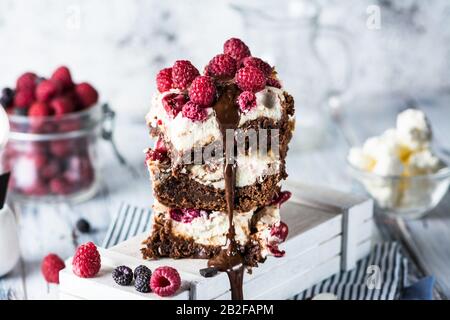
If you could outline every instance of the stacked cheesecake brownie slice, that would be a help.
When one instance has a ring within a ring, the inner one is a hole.
[[[224,53],[214,57],[205,68],[202,75],[189,61],[179,60],[172,67],[161,70],[157,76],[158,92],[154,98],[146,119],[152,136],[156,138],[155,146],[146,151],[146,161],[152,181],[155,200],[153,207],[153,229],[142,250],[144,258],[170,257],[175,258],[213,258],[229,241],[229,217],[227,213],[230,207],[226,200],[227,183],[224,174],[227,159],[232,159],[235,175],[227,187],[233,189],[232,206],[234,230],[234,238],[247,266],[254,266],[259,262],[263,262],[268,255],[284,256],[278,245],[287,237],[287,226],[281,222],[279,211],[280,204],[288,198],[289,192],[282,192],[280,182],[286,178],[285,160],[294,125],[294,102],[292,97],[283,90],[273,67],[262,60],[252,56],[247,46],[240,39],[231,38],[224,45]],[[235,130],[228,135],[222,122],[235,117]]]

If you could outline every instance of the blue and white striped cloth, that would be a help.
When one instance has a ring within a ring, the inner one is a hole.
[[[103,248],[109,248],[118,244],[143,232],[150,231],[151,223],[151,210],[146,208],[142,208],[130,205],[131,204],[121,203],[118,212],[111,222],[102,245]]]
[[[341,300],[389,300],[398,299],[401,291],[404,288],[407,274],[407,261],[402,254],[398,243],[392,242],[388,242],[375,245],[370,255],[366,258],[358,262],[356,268],[347,272],[342,272],[333,276],[294,296],[293,299],[298,300],[310,299],[320,293],[331,293],[335,295]],[[108,248],[139,234],[143,232],[149,232],[151,225],[151,210],[137,207],[128,204],[122,203],[118,213],[111,223],[103,243],[103,248]],[[367,283],[372,280],[371,285]]]
[[[398,299],[406,283],[408,270],[407,265],[407,259],[403,257],[398,243],[394,242],[387,242],[375,245],[371,253],[367,258],[360,260],[355,268],[349,271],[336,274],[320,283],[297,295],[293,299],[300,300],[309,299],[320,293],[331,293],[337,296],[338,300],[391,300]]]

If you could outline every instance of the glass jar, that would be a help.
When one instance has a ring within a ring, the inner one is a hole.
[[[100,135],[103,121],[114,113],[106,106],[97,105],[87,110],[58,117],[29,117],[17,115],[9,115],[10,132],[8,141],[2,159],[3,166],[5,170],[11,171],[10,188],[11,196],[19,200],[68,201],[76,202],[85,200],[95,195],[99,184],[97,145]]]
[[[281,5],[278,1],[269,2],[262,6],[257,2],[233,1],[232,8],[240,14],[245,27],[245,41],[251,49],[252,53],[274,65],[284,87],[294,98],[298,116],[296,118],[296,129],[290,147],[293,151],[301,149],[308,149],[321,146],[326,140],[331,124],[328,102],[330,98],[341,96],[349,87],[352,76],[351,41],[349,34],[337,26],[322,24],[321,19],[322,8],[317,1],[309,0],[288,0]],[[335,71],[337,64],[339,72]]]

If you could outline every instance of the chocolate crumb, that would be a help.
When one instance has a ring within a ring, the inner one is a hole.
[[[215,268],[211,267],[207,267],[207,268],[200,269],[199,271],[201,275],[202,276],[206,278],[207,278],[215,276],[218,272],[219,271]]]

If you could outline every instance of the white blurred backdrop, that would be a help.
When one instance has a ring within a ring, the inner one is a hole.
[[[349,92],[357,95],[399,92],[415,96],[450,91],[450,2],[446,0],[419,1],[415,0],[350,0],[346,1],[328,0],[287,0],[231,1],[187,0],[181,1],[135,0],[0,0],[0,87],[11,86],[20,73],[30,70],[46,76],[59,64],[69,65],[76,81],[89,80],[99,89],[102,99],[109,101],[121,116],[143,117],[148,107],[150,97],[155,89],[154,76],[159,69],[172,64],[174,60],[182,58],[189,59],[201,69],[213,55],[220,52],[223,41],[232,36],[240,37],[247,42],[255,55],[267,58],[277,65],[286,86],[294,91],[317,99],[333,86],[339,87],[348,71],[348,64],[340,43],[331,37],[322,37],[318,43],[319,55],[331,70],[332,82],[324,72],[318,71],[309,53],[305,53],[301,45],[311,33],[303,24],[287,24],[275,27],[270,26],[270,13],[281,12],[293,21],[304,19],[304,15],[317,16],[318,21],[339,38],[346,38],[351,45],[353,70],[353,79]],[[252,18],[248,10],[240,8],[244,3],[259,12],[259,18]],[[300,83],[314,83],[317,92],[302,88]]]

